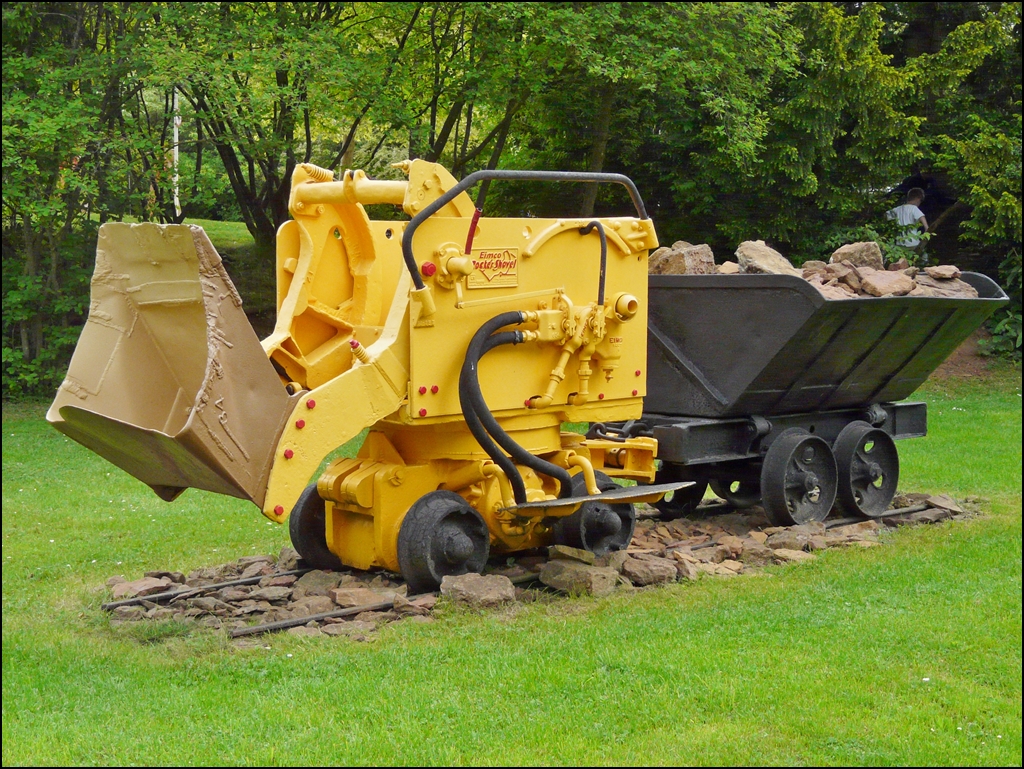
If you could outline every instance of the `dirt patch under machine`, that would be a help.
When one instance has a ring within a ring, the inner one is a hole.
[[[384,572],[309,570],[291,547],[284,547],[278,556],[251,556],[190,572],[151,571],[135,581],[117,575],[106,582],[112,600],[102,606],[111,613],[111,624],[162,621],[185,623],[240,638],[276,631],[313,636],[341,636],[368,641],[381,626],[397,621],[432,622],[439,600],[487,611],[519,602],[554,601],[561,595],[607,595],[617,591],[706,578],[727,578],[758,572],[768,566],[813,561],[820,552],[831,548],[872,548],[885,544],[884,532],[899,526],[962,520],[977,513],[977,499],[956,501],[945,495],[898,494],[889,513],[874,519],[831,518],[823,522],[786,527],[772,526],[759,506],[738,511],[716,500],[697,509],[704,517],[663,521],[644,505],[629,548],[601,556],[561,545],[489,564],[483,573],[444,578],[439,593],[411,595],[399,576]]]

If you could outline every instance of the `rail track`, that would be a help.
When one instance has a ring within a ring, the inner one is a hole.
[[[113,611],[117,608],[153,604],[169,604],[214,593],[226,588],[257,584],[269,575],[258,575],[253,577],[239,578],[198,586],[191,586],[169,590],[159,593],[108,602],[101,605],[102,610]],[[334,610],[233,629],[229,633],[231,638],[259,635],[301,626],[309,623],[358,615],[364,612],[387,611],[395,607],[395,599],[386,599],[374,603]],[[700,517],[711,518],[733,511],[734,506],[717,502],[699,507]],[[911,506],[892,510],[871,520],[875,520],[915,513],[930,508],[928,504],[916,504]],[[824,521],[826,530],[865,521],[863,517],[843,517]],[[520,585],[538,581],[538,574],[532,573],[511,578],[513,584]],[[275,577],[288,576],[300,577],[314,570],[310,568],[300,568],[274,574]],[[406,598],[411,601],[428,596],[438,596],[439,591],[417,593]],[[711,541],[690,546],[692,550],[699,550],[715,546],[715,542]],[[341,574],[357,574],[353,569],[342,569]],[[644,516],[654,518],[660,516]]]

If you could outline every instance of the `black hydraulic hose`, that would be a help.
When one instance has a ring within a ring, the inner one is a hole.
[[[639,216],[644,220],[649,218],[642,199],[633,181],[621,174],[578,172],[492,170],[481,170],[465,177],[458,184],[431,203],[410,220],[403,233],[402,247],[403,257],[416,289],[421,291],[425,286],[416,263],[412,248],[413,235],[420,224],[442,208],[463,192],[483,180],[522,180],[533,181],[618,183],[626,187]]]
[[[524,481],[514,463],[495,443],[485,429],[472,402],[473,398],[469,375],[466,370],[472,360],[473,375],[482,352],[483,344],[492,333],[504,326],[520,324],[526,319],[522,312],[507,312],[499,315],[484,323],[471,340],[460,375],[459,388],[460,404],[464,418],[473,436],[488,455],[506,475],[510,483],[516,503],[521,505],[527,501]],[[519,334],[520,342],[523,337]]]
[[[478,369],[479,361],[486,352],[505,344],[516,344],[522,341],[522,334],[518,332],[491,333],[495,328],[523,322],[522,313],[504,313],[483,324],[473,337],[468,348],[460,376],[459,390],[461,407],[468,424],[478,421],[491,439],[507,452],[513,460],[558,481],[560,485],[560,498],[572,497],[571,477],[566,470],[533,455],[514,441],[501,427],[490,411],[483,397],[479,382]],[[503,468],[510,479],[516,476],[522,484],[521,477],[513,465],[511,474],[474,431],[474,436],[492,459]],[[498,451],[502,459],[506,459],[505,455]]]
[[[463,404],[463,416],[471,432],[484,450],[506,475],[509,480],[516,503],[521,504],[527,501],[525,483],[514,462],[501,450],[483,425],[480,415],[481,410],[476,407],[469,375],[465,375],[465,370],[460,377],[459,388],[460,403]],[[522,332],[503,332],[487,338],[490,339],[501,338],[501,344],[517,344],[523,341]],[[488,413],[485,405],[483,411]]]
[[[567,498],[573,496],[572,481],[571,476],[567,470],[534,455],[514,441],[495,419],[484,401],[477,376],[478,372],[474,367],[471,383],[472,406],[477,410],[484,427],[495,441],[517,462],[528,467],[541,474],[554,478],[560,485],[559,498]],[[505,334],[496,334],[486,339],[481,356],[496,347],[510,343]],[[511,343],[518,343],[521,339],[521,338]]]
[[[584,227],[579,230],[580,234],[585,235],[596,229],[600,238],[600,267],[599,286],[597,302],[599,308],[604,306],[605,298],[605,290],[607,259],[607,243],[606,234],[603,226],[598,220],[593,220]]]

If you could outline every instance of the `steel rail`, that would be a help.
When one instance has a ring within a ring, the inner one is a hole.
[[[383,611],[394,607],[394,599],[354,607],[350,607],[317,614],[291,618],[270,623],[234,629],[228,634],[233,638],[263,634],[305,625],[311,622],[318,622],[328,619],[351,616],[370,611]],[[540,578],[537,574],[530,574],[520,576],[509,580],[515,585],[536,581]],[[428,593],[424,593],[408,597],[409,602],[427,596],[438,596],[438,591]]]
[[[137,605],[147,602],[159,602],[190,594],[195,594],[235,586],[255,584],[264,578],[270,576],[276,577],[285,576],[300,576],[312,570],[311,567],[281,572],[270,575],[263,575],[210,584],[210,585],[178,589],[105,603],[101,605],[101,609],[109,611],[119,607]]]

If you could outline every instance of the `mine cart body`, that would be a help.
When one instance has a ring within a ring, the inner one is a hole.
[[[657,438],[663,478],[688,478],[702,489],[709,482],[728,499],[740,504],[763,500],[762,479],[770,485],[780,478],[765,478],[765,459],[779,436],[813,435],[820,454],[826,445],[834,449],[844,430],[858,424],[864,444],[924,436],[928,428],[925,403],[903,402],[997,308],[1007,302],[1005,293],[985,275],[966,273],[961,278],[978,292],[978,298],[895,297],[828,300],[810,283],[790,275],[651,275],[649,281],[648,356],[648,391],[642,420],[629,428],[634,432],[646,432]],[[870,515],[871,510],[848,502],[847,512]],[[899,472],[894,450],[889,447],[889,473]],[[784,510],[776,510],[780,522],[791,523]],[[842,487],[844,472],[840,466],[836,483]]]
[[[765,416],[861,407],[874,403],[899,401],[909,397],[964,339],[972,333],[1007,298],[1000,288],[983,274],[965,273],[961,278],[978,290],[979,299],[902,296],[827,301],[811,283],[789,275],[653,275],[649,277],[648,361],[648,392],[643,411],[650,414],[710,417]]]

